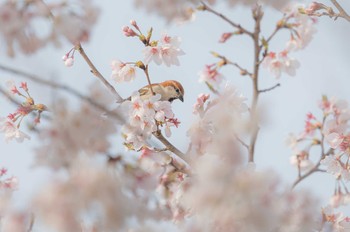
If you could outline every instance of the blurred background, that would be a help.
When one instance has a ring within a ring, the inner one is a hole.
[[[224,44],[217,43],[222,33],[232,31],[230,26],[218,18],[206,12],[198,12],[194,21],[179,25],[169,24],[163,19],[135,7],[132,1],[113,1],[101,0],[94,3],[100,7],[101,13],[97,24],[93,30],[89,43],[83,44],[85,50],[101,73],[112,83],[123,97],[127,97],[134,91],[147,84],[142,72],[138,72],[137,77],[132,83],[115,84],[110,77],[111,73],[110,63],[114,59],[119,59],[125,62],[143,59],[143,45],[135,38],[126,38],[120,29],[134,19],[144,32],[153,26],[153,39],[159,38],[163,32],[183,38],[181,47],[186,54],[180,57],[180,66],[170,67],[151,65],[150,72],[152,82],[159,82],[169,79],[179,80],[185,88],[185,102],[175,101],[172,109],[181,122],[180,128],[174,130],[170,141],[185,153],[189,142],[186,133],[195,118],[191,110],[198,94],[210,92],[206,85],[198,82],[198,73],[205,65],[218,61],[209,53],[214,50],[251,71],[253,64],[253,45],[251,40],[244,36],[234,37]],[[322,113],[317,107],[322,95],[332,96],[350,101],[350,62],[349,53],[350,23],[341,18],[335,21],[326,17],[318,18],[317,32],[310,44],[303,50],[290,54],[302,64],[294,78],[284,74],[278,81],[265,70],[261,70],[260,85],[263,90],[280,82],[281,87],[261,95],[259,108],[262,113],[261,131],[256,146],[256,164],[258,170],[272,169],[271,175],[278,175],[288,186],[297,178],[297,169],[291,165],[289,160],[292,152],[284,142],[290,132],[297,134],[303,130],[305,117],[308,112],[313,112],[315,116],[322,117]],[[54,80],[72,87],[81,93],[87,94],[88,88],[95,80],[88,67],[79,54],[76,54],[74,67],[66,68],[60,58],[73,47],[68,41],[59,48],[49,46],[28,57],[17,52],[15,59],[5,56],[4,48],[0,46],[0,64],[16,68],[39,76],[48,80]],[[32,135],[32,140],[19,144],[13,141],[6,143],[0,137],[0,166],[7,167],[9,174],[19,177],[19,187],[14,196],[19,206],[23,206],[40,188],[45,182],[50,181],[51,172],[43,168],[33,168],[33,148],[41,145]],[[321,173],[312,175],[296,187],[308,189],[319,195],[324,206],[334,190],[334,178],[330,175]],[[80,101],[73,96],[28,81],[34,99],[49,106],[57,96],[66,96],[72,108],[76,106]],[[223,4],[217,4],[215,8],[246,28],[253,30],[253,22],[249,8],[241,6],[232,9]],[[231,67],[224,67],[222,71],[227,81],[238,89],[250,101],[252,93],[251,82],[248,77],[241,76],[238,70]],[[268,36],[273,30],[277,21],[282,17],[282,13],[266,6],[262,26],[262,34]],[[271,41],[270,50],[280,52],[289,38],[289,32],[283,30]],[[0,97],[0,116],[4,117],[16,109],[5,97]],[[18,83],[23,79],[0,70],[2,88],[7,80],[14,80]],[[125,151],[120,139],[116,139],[114,145],[120,151]],[[340,2],[350,13],[350,1],[341,0]],[[330,6],[330,1],[321,1]]]

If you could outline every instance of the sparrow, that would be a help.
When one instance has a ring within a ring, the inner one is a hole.
[[[177,99],[182,100],[180,101],[184,102],[184,90],[181,84],[178,82],[174,80],[166,80],[168,81],[163,81],[165,82],[151,84],[154,94],[160,94],[161,96],[160,101],[167,101],[171,102]],[[151,97],[152,96],[152,92],[149,85],[147,85],[138,90],[140,94],[141,99],[146,99]],[[132,98],[130,97],[127,99],[129,100]]]

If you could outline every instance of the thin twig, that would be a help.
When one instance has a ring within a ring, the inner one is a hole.
[[[315,166],[306,173],[302,175],[293,183],[292,188],[293,190],[297,184],[298,184],[307,177],[316,172],[319,172],[320,171],[318,167],[320,166],[320,165],[319,161]]]
[[[241,75],[247,75],[251,77],[254,75],[246,69],[241,66],[237,63],[230,60],[226,57],[215,52],[212,52],[212,55],[213,53],[215,57],[222,59],[224,65],[228,64],[234,66],[240,70]]]
[[[319,168],[321,164],[321,161],[327,156],[331,154],[334,150],[330,148],[327,152],[325,152],[324,143],[324,138],[325,140],[323,133],[321,133],[321,153],[320,157],[318,161],[313,168],[309,170],[309,171],[302,175],[299,175],[292,185],[292,189],[294,189],[297,184],[298,184],[307,177],[316,172],[324,172],[324,170],[322,170]],[[324,116],[322,122],[322,124],[323,126],[326,120],[326,116]],[[322,131],[322,128],[319,129]]]
[[[152,95],[156,95],[155,94],[153,90],[149,75],[148,68],[150,66],[146,65],[144,71],[144,72],[146,76],[149,87],[152,94]]]
[[[202,1],[201,2],[201,3],[203,7],[200,9],[210,12],[219,17],[228,23],[235,28],[236,28],[241,32],[250,36],[251,37],[253,37],[253,33],[242,27],[241,25],[234,22],[221,13],[220,13],[216,11],[212,8],[210,7]]]
[[[38,76],[19,70],[0,64],[0,69],[7,72],[17,75],[40,84],[48,86],[55,89],[59,89],[75,96],[81,99],[95,107],[97,109],[101,110],[102,112],[106,112],[107,115],[110,115],[119,120],[124,120],[117,113],[113,112],[110,111],[103,106],[92,99],[78,92],[72,88],[68,86],[43,79]]]
[[[276,88],[281,86],[280,83],[277,83],[277,84],[269,88],[265,89],[259,90],[259,94],[260,93],[268,92]]]
[[[92,73],[100,80],[111,93],[115,96],[118,103],[123,102],[123,99],[115,89],[103,76],[97,69],[87,55],[82,47],[80,43],[78,43],[75,47],[75,49],[79,52],[86,62],[90,68]]]
[[[242,140],[236,135],[235,136],[236,138],[239,143],[249,151],[249,146]]]
[[[30,216],[30,222],[29,226],[27,230],[27,232],[31,232],[33,228],[35,220],[35,216],[34,213],[31,213]]]
[[[341,17],[345,19],[350,22],[350,17],[343,8],[338,2],[337,0],[331,0],[331,1],[336,8],[337,8],[339,12],[339,16],[337,17]]]

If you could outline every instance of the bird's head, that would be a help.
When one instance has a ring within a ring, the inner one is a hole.
[[[170,80],[160,83],[160,84],[164,89],[166,93],[167,97],[167,100],[171,102],[176,99],[178,99],[182,101],[183,103],[184,99],[184,90],[181,84],[178,82],[174,80]]]

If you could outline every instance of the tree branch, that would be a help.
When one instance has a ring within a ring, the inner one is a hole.
[[[124,102],[123,101],[123,99],[118,93],[115,89],[103,76],[97,69],[87,55],[82,47],[80,43],[79,42],[76,46],[75,44],[75,49],[79,52],[86,62],[90,68],[93,75],[97,77],[105,86],[116,98],[118,103]]]
[[[253,37],[253,33],[247,30],[241,26],[241,25],[234,22],[221,13],[218,12],[214,10],[214,9],[210,7],[202,1],[201,2],[202,6],[201,10],[207,11],[217,16],[222,19],[235,28],[236,28],[241,32],[248,35],[248,36]]]
[[[183,153],[179,150],[166,139],[163,135],[160,130],[158,130],[154,132],[153,135],[166,146],[167,149],[178,156],[182,159],[186,161],[185,154]]]
[[[338,17],[341,17],[345,19],[350,22],[350,17],[343,8],[338,2],[337,0],[331,0],[331,1],[336,8],[337,8],[339,12]]]
[[[250,141],[249,150],[249,162],[254,162],[255,147],[258,135],[259,130],[259,126],[257,124],[256,126],[255,118],[254,120],[256,114],[258,101],[260,92],[259,91],[258,83],[260,63],[259,60],[261,49],[259,42],[260,32],[260,26],[263,15],[262,11],[261,10],[261,6],[257,5],[255,10],[254,8],[253,11],[253,16],[255,20],[255,25],[253,37],[252,36],[254,43],[254,64],[253,68],[254,70],[252,78],[253,84],[253,97],[251,107],[251,117],[253,124],[254,122],[252,136]]]
[[[55,89],[58,89],[64,91],[81,99],[90,104],[97,109],[102,110],[100,111],[105,112],[115,118],[115,119],[123,121],[119,114],[110,111],[100,104],[96,102],[92,99],[89,97],[83,95],[72,88],[68,86],[50,81],[46,80],[35,75],[9,67],[4,65],[0,64],[0,69],[6,72],[14,74],[35,82],[39,84],[45,85]],[[1,93],[6,96],[11,100],[5,90],[6,95],[3,92],[4,90],[2,90]]]

